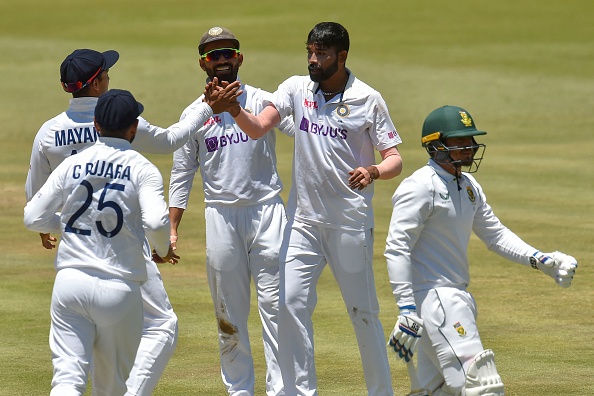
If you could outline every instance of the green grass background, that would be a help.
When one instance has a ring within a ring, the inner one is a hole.
[[[240,75],[245,82],[273,91],[288,76],[306,73],[305,39],[315,23],[329,20],[343,23],[351,35],[351,48],[347,66],[361,79],[382,92],[402,138],[403,176],[376,184],[375,274],[386,337],[397,316],[388,281],[383,251],[391,209],[390,197],[400,180],[425,163],[427,157],[418,140],[423,119],[433,109],[444,104],[459,105],[470,111],[479,127],[489,132],[480,141],[487,144],[486,156],[477,175],[500,219],[529,243],[545,251],[560,250],[575,256],[581,264],[571,289],[559,289],[551,279],[528,268],[507,262],[489,251],[474,237],[470,246],[472,290],[478,302],[480,328],[484,345],[493,349],[508,395],[594,395],[594,346],[593,284],[594,204],[593,162],[594,90],[594,3],[588,0],[544,1],[523,0],[477,1],[350,0],[338,1],[230,1],[219,3],[184,0],[161,1],[3,0],[0,5],[0,250],[5,258],[0,262],[0,395],[48,395],[52,369],[48,344],[49,304],[54,274],[52,263],[55,253],[42,249],[37,235],[23,228],[24,187],[32,141],[41,124],[66,108],[69,96],[59,86],[59,64],[75,48],[117,49],[121,59],[111,70],[111,87],[131,90],[145,106],[144,118],[162,127],[176,122],[183,108],[202,92],[205,77],[198,65],[196,48],[201,34],[213,25],[230,27],[240,39],[245,59]],[[225,395],[219,374],[216,326],[205,276],[203,209],[201,188],[196,187],[180,230],[179,250],[183,260],[176,266],[161,267],[164,282],[180,322],[179,345],[154,395]],[[319,387],[322,395],[366,395],[356,343],[340,294],[328,270],[319,283],[320,300],[314,316]],[[251,326],[258,395],[264,394],[264,366],[257,311],[252,303]],[[286,183],[285,199],[290,185],[291,140],[279,138],[279,167]],[[406,394],[409,381],[403,364],[391,356],[395,394]],[[172,156],[151,156],[168,182]]]

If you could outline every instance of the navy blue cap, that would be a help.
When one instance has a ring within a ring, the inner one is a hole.
[[[129,91],[117,89],[112,89],[100,96],[95,109],[95,119],[101,128],[110,131],[118,131],[126,129],[132,125],[143,111],[144,107],[141,103],[137,102],[133,95]]]
[[[119,58],[119,53],[113,49],[102,53],[91,49],[77,49],[65,58],[60,67],[61,80],[63,89],[67,92],[72,93],[76,92],[82,89],[92,82],[102,71],[107,70],[113,66]]]

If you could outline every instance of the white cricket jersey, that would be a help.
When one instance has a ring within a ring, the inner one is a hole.
[[[293,183],[287,211],[289,216],[308,224],[352,230],[360,230],[373,227],[373,211],[372,206],[373,184],[361,191],[348,188],[349,172],[358,167],[366,167],[376,163],[374,149],[383,150],[400,144],[401,140],[389,115],[387,106],[379,93],[358,79],[350,73],[344,93],[326,102],[317,83],[312,82],[309,76],[294,76],[281,83],[273,98],[273,103],[282,118],[292,114],[295,122],[295,145],[293,167]]]
[[[504,226],[494,214],[480,185],[470,174],[462,173],[459,181],[431,159],[427,164],[402,181],[392,197],[393,211],[387,239],[385,254],[391,284],[399,306],[414,305],[413,292],[431,289],[437,287],[453,287],[465,290],[470,281],[467,250],[472,231],[484,242],[489,249],[514,262],[529,265],[529,257],[537,250],[524,242],[510,230]]]
[[[27,201],[30,200],[45,182],[53,170],[66,158],[94,144],[99,135],[94,126],[94,112],[98,99],[97,97],[84,97],[80,98],[71,98],[69,108],[64,112],[44,123],[36,135],[32,150],[29,170],[25,187]],[[204,102],[196,106],[195,111],[183,121],[172,125],[166,129],[152,125],[143,118],[139,116],[139,124],[135,138],[132,144],[133,149],[147,153],[171,153],[183,145],[212,114],[212,109]]]
[[[128,141],[117,138],[100,138],[93,146],[74,156],[66,159],[53,171],[48,180],[26,206],[24,220],[25,224],[30,230],[45,233],[60,231],[62,240],[59,245],[55,262],[56,270],[64,268],[76,268],[88,271],[99,271],[115,278],[142,282],[147,279],[146,264],[143,247],[145,235],[159,255],[165,256],[169,247],[169,227],[168,212],[163,193],[163,180],[157,168],[140,154],[132,149]]]
[[[282,189],[282,184],[277,171],[275,148],[276,137],[274,129],[258,140],[251,139],[238,126],[231,115],[227,112],[213,115],[184,146],[174,152],[169,191],[169,206],[186,209],[195,174],[199,168],[202,177],[205,203],[246,206],[264,202],[278,195]],[[242,85],[243,94],[238,98],[239,103],[246,111],[257,115],[270,103],[271,93],[246,85]],[[277,127],[287,135],[293,135],[293,124],[292,117],[286,117]],[[182,112],[181,120],[194,112],[194,108],[202,102],[202,95]]]

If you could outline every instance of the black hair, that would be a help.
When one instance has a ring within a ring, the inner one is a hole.
[[[349,51],[349,46],[350,44],[348,32],[341,24],[334,22],[320,22],[309,32],[306,45],[313,45],[324,48],[334,48],[337,53],[341,51]]]

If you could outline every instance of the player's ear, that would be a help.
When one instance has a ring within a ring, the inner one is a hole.
[[[130,126],[127,134],[126,139],[131,142],[133,141],[137,132],[137,129],[139,124],[139,120],[137,118],[134,123]]]
[[[205,61],[201,58],[200,57],[199,62],[200,66],[203,71],[206,71],[206,66]]]
[[[348,57],[348,52],[345,50],[338,52],[337,56],[339,63],[341,63],[345,64]]]
[[[97,131],[97,133],[98,131],[100,135],[101,133],[100,129],[101,129],[99,124],[97,122],[95,118],[94,120],[94,126]]]
[[[243,61],[243,53],[239,53],[238,58],[238,67],[240,67],[242,65]]]

